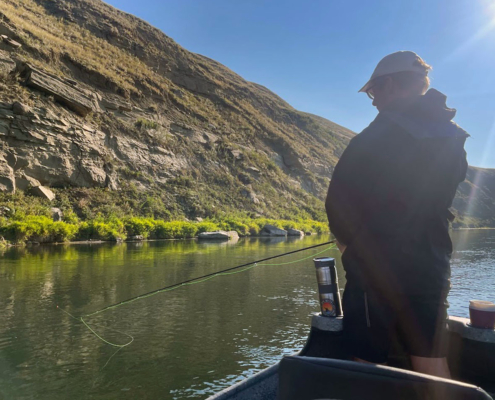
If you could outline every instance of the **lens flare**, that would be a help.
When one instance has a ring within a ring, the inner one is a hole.
[[[486,2],[484,14],[490,16],[489,22],[482,26],[474,35],[464,42],[451,53],[443,62],[449,62],[461,55],[486,36],[495,29],[495,1],[491,0]]]

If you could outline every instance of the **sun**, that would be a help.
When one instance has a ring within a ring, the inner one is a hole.
[[[489,16],[491,20],[492,24],[491,23],[492,26],[495,25],[495,1],[493,0],[484,0],[484,4],[485,14]]]

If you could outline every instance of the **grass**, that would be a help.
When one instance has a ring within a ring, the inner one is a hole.
[[[59,57],[65,54],[82,63],[88,68],[108,77],[117,84],[128,91],[135,91],[135,84],[131,77],[136,76],[146,82],[145,78],[152,75],[160,85],[166,87],[166,80],[152,71],[149,67],[138,59],[90,33],[85,29],[74,24],[67,24],[61,19],[46,14],[44,8],[29,0],[20,0],[15,2],[7,1],[2,6],[2,11],[16,27],[20,28],[23,32],[21,36],[26,46],[43,54],[48,44],[52,52]],[[47,67],[46,63],[33,59],[32,61],[40,66]],[[148,84],[150,90],[157,90]]]
[[[220,230],[237,231],[240,236],[257,236],[264,225],[271,224],[283,229],[292,228],[319,233],[328,232],[328,226],[322,222],[307,220],[293,221],[266,219],[262,218],[258,219],[227,217],[222,220],[208,220],[200,222],[182,221],[166,221],[140,217],[133,217],[121,219],[115,217],[109,218],[99,218],[87,221],[59,221],[55,222],[49,217],[38,215],[30,215],[20,219],[16,218],[9,219],[5,218],[0,219],[0,233],[6,240],[16,243],[24,243],[28,241],[43,242],[61,242],[73,240],[98,240],[115,241],[124,240],[132,236],[139,235],[146,239],[183,239],[196,237],[201,232]]]
[[[175,197],[168,199],[137,191],[114,192],[102,189],[79,189],[72,191],[61,189],[54,189],[57,196],[53,204],[46,200],[19,192],[15,194],[0,194],[0,207],[5,210],[0,218],[0,236],[13,243],[24,243],[28,241],[45,242],[60,242],[78,240],[100,240],[115,241],[124,240],[132,236],[139,235],[146,239],[180,239],[196,237],[201,232],[220,230],[237,231],[240,236],[257,236],[264,225],[269,224],[285,229],[293,228],[318,233],[328,232],[327,222],[313,220],[302,210],[297,214],[286,213],[290,218],[266,218],[233,208],[225,207],[213,213],[201,222],[189,221],[180,209],[174,209]],[[63,211],[63,221],[53,222],[51,209],[54,205]],[[191,180],[184,179],[172,183],[182,190],[190,191]],[[194,194],[192,202],[198,201]],[[206,206],[216,210],[212,204]]]
[[[60,221],[54,222],[51,218],[44,216],[28,216],[20,220],[6,220],[4,219],[0,221],[0,233],[5,239],[17,243],[21,243],[26,241],[49,242],[58,242],[71,240],[75,237],[79,229],[78,225],[68,223]]]
[[[158,125],[157,122],[148,120],[149,119],[142,118],[138,118],[135,123],[135,126],[139,129],[157,129]]]

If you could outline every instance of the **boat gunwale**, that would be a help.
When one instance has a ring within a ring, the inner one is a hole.
[[[260,371],[253,375],[233,385],[228,387],[208,398],[205,400],[223,400],[232,399],[234,395],[240,394],[244,391],[251,389],[253,386],[257,385],[262,381],[266,380],[270,378],[274,375],[278,375],[279,361],[277,363]],[[294,354],[297,355],[298,353]]]

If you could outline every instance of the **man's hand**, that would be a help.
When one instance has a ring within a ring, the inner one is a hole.
[[[342,255],[346,249],[346,248],[348,246],[341,244],[337,239],[336,244],[338,248],[341,253]]]

